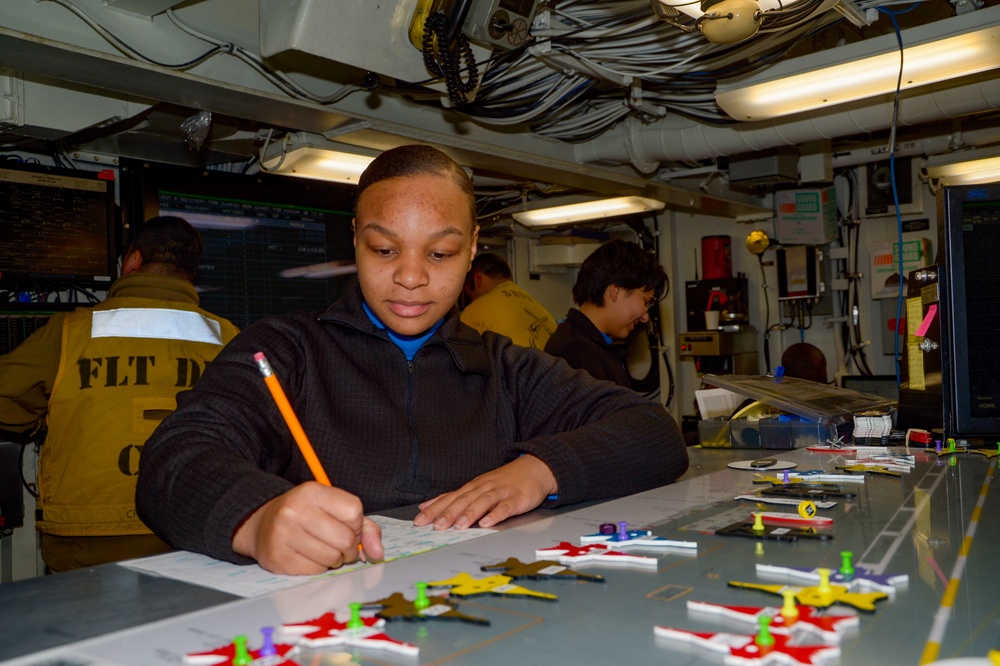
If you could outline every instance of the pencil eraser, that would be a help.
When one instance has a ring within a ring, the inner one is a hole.
[[[265,359],[265,355],[261,352],[258,352],[254,354],[254,360],[258,362]]]

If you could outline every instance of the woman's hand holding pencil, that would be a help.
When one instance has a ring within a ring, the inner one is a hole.
[[[294,575],[313,575],[357,561],[363,552],[371,560],[381,560],[384,554],[379,526],[364,515],[360,499],[346,491],[314,482],[306,482],[260,506],[237,530],[232,541],[235,552],[254,558],[265,569],[274,573]]]
[[[295,575],[316,574],[362,559],[380,560],[384,554],[379,526],[364,515],[362,504],[359,498],[341,489],[333,487],[268,361],[261,351],[254,358],[269,390],[317,482],[304,483],[262,505],[237,529],[232,542],[233,548],[237,553],[254,558],[264,568],[274,573]]]

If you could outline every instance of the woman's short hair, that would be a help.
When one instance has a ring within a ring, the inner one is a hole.
[[[475,195],[472,180],[463,168],[450,157],[438,149],[427,145],[414,144],[401,146],[385,151],[373,160],[359,178],[356,194],[356,201],[360,199],[363,192],[369,187],[379,182],[393,178],[400,178],[428,174],[449,178],[458,186],[468,200],[470,219],[475,226],[476,214]]]
[[[608,287],[614,285],[631,290],[639,289],[653,291],[655,301],[663,297],[667,278],[666,273],[653,254],[644,250],[636,243],[619,239],[616,239],[603,244],[587,257],[582,264],[573,288],[573,299],[578,306],[587,303],[603,306],[604,294]]]

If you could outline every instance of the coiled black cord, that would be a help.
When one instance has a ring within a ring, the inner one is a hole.
[[[460,106],[468,103],[467,95],[478,87],[478,68],[469,42],[465,34],[459,33],[452,44],[447,44],[448,20],[444,13],[438,12],[428,17],[425,22],[422,43],[422,53],[426,69],[432,75],[444,78],[450,100],[453,106]],[[467,78],[463,80],[463,70]],[[438,44],[435,48],[435,37]]]

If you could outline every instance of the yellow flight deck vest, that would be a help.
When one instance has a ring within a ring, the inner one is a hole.
[[[176,407],[175,394],[192,386],[208,364],[237,332],[233,325],[190,304],[144,298],[120,297],[107,307],[76,310],[64,318],[60,364],[48,404],[48,435],[40,451],[39,470],[40,518],[36,526],[41,532],[61,536],[102,536],[147,534],[151,532],[136,516],[134,496],[142,446],[158,424]]]

